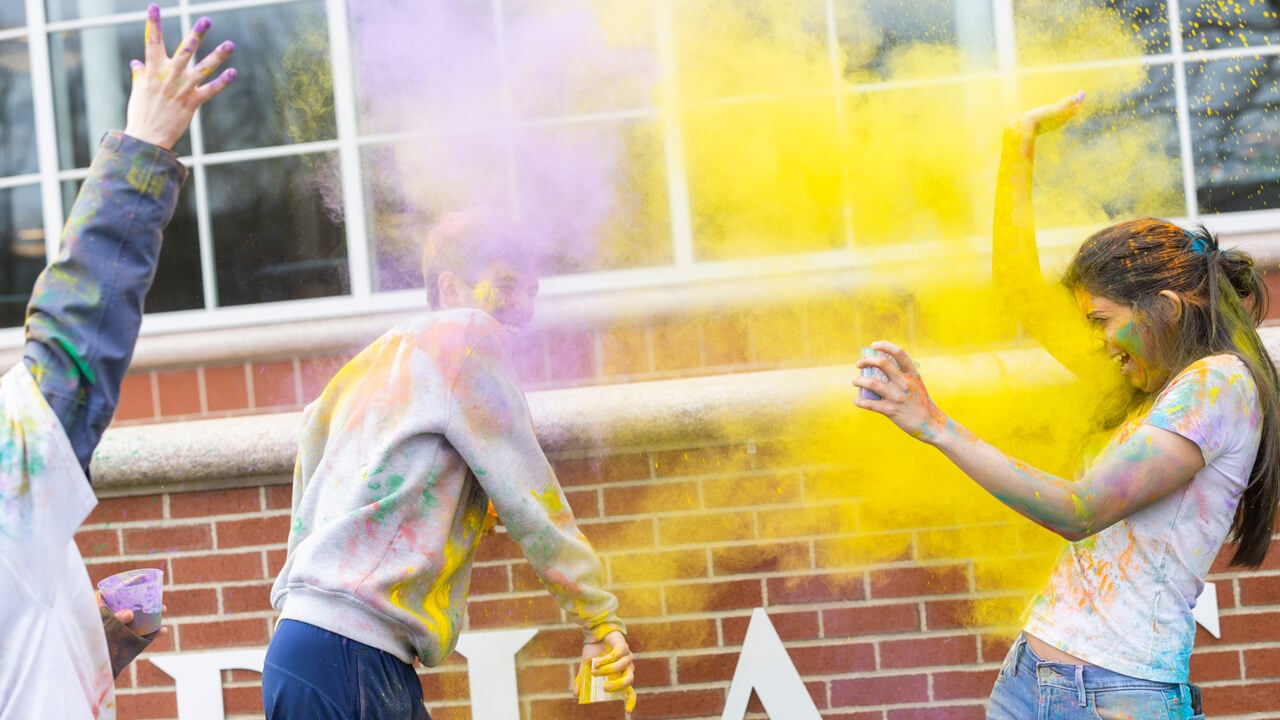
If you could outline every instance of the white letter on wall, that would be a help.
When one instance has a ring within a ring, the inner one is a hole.
[[[261,673],[264,666],[266,648],[258,649],[240,649],[224,651],[154,655],[147,658],[158,668],[175,679],[177,702],[177,715],[182,720],[224,720],[225,716],[222,698],[222,679],[221,674],[223,670],[242,669]]]
[[[785,718],[789,720],[822,720],[819,712],[774,627],[763,609],[756,608],[749,623],[742,649],[729,692],[722,720],[740,720],[744,717],[753,688],[770,718]]]
[[[471,717],[489,720],[516,720],[520,719],[515,661],[515,654],[537,634],[537,629],[522,629],[513,631],[471,632],[460,634],[455,650],[468,659],[468,676],[470,687]]]

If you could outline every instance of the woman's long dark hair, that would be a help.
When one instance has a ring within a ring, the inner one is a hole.
[[[1239,545],[1230,564],[1257,567],[1263,560],[1270,545],[1280,492],[1280,431],[1277,427],[1277,414],[1280,409],[1280,379],[1255,328],[1266,315],[1269,298],[1267,289],[1250,256],[1238,250],[1220,250],[1216,239],[1203,227],[1191,231],[1160,219],[1139,219],[1113,225],[1088,238],[1072,260],[1062,283],[1131,306],[1152,333],[1153,349],[1172,378],[1196,360],[1213,354],[1232,353],[1246,364],[1256,384],[1262,416],[1261,439],[1254,465],[1233,521],[1231,540]],[[1181,310],[1159,294],[1167,289],[1181,297]]]

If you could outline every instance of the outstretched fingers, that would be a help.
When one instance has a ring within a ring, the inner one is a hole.
[[[167,54],[164,44],[159,6],[151,3],[148,7],[144,34],[145,38],[145,63],[152,67],[158,67],[167,60]]]

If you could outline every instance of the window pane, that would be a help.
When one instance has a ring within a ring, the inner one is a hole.
[[[1019,63],[1030,65],[1081,62],[1165,53],[1170,51],[1167,4],[1164,0],[1014,0],[1016,45]]]
[[[563,0],[504,0],[502,7],[503,30],[502,37],[507,76],[517,117],[541,117],[645,108],[653,105],[658,66],[654,48],[654,3],[599,3],[589,8],[587,3]]]
[[[913,0],[909,2],[838,3],[835,7],[837,28],[846,78],[852,82],[878,81],[893,78],[937,76],[994,69],[995,65],[995,50],[992,12],[990,0]],[[929,45],[927,54],[908,55],[905,51]]]
[[[0,190],[0,328],[21,326],[24,322],[25,310],[35,279],[46,264],[45,251],[45,236],[42,225],[42,207],[39,187],[34,185]]]
[[[1235,0],[1231,2],[1220,0],[1183,0],[1181,11],[1184,42],[1186,51],[1208,50],[1273,45],[1280,43],[1280,7],[1274,2],[1260,2],[1256,0]]]
[[[163,232],[163,242],[154,280],[145,302],[145,312],[150,313],[204,308],[204,298],[194,196],[195,179],[191,176],[182,187],[172,220]],[[69,214],[83,181],[67,181],[62,184],[64,211]]]
[[[471,131],[478,127],[492,127],[505,113],[499,59],[501,58],[491,2],[429,2],[401,3],[393,13],[377,3],[348,2],[359,125],[362,133]]]
[[[1280,208],[1280,111],[1280,57],[1252,56],[1186,65],[1198,202],[1201,212],[1214,213]]]
[[[7,28],[20,27],[26,23],[25,12],[25,4],[22,2],[7,2],[0,5],[0,28]]]
[[[548,275],[669,264],[673,258],[665,172],[662,163],[662,137],[655,122],[599,122],[525,129],[517,139],[515,155],[520,217],[539,241],[543,272]]]
[[[38,168],[28,49],[26,41],[0,42],[0,177],[36,172]]]
[[[350,292],[344,226],[327,209],[312,179],[338,161],[335,154],[318,154],[309,156],[280,158],[208,167],[207,173],[220,306],[340,295]]]
[[[224,40],[233,40],[239,48],[226,65],[237,68],[239,75],[224,96],[200,111],[206,152],[216,152],[336,138],[328,33],[322,2],[306,2],[209,14],[214,26],[206,41],[208,51]]]
[[[844,247],[842,186],[839,163],[835,103],[833,96],[699,106],[684,111],[682,119],[696,258],[702,261],[767,256]]]
[[[64,169],[87,167],[96,151],[102,135],[109,130],[124,128],[126,106],[131,86],[130,60],[143,58],[144,50],[144,23],[132,22],[126,24],[50,34],[51,66],[60,167]],[[181,37],[180,27],[176,18],[163,21],[163,34],[171,52]],[[177,143],[174,150],[180,155],[191,154],[188,132]]]
[[[173,0],[45,0],[49,21],[56,21],[95,17],[125,12],[145,11],[148,5],[154,2],[164,9],[176,7],[178,3]],[[16,0],[20,4],[22,0]]]
[[[677,81],[682,102],[745,96],[794,94],[833,89],[825,4],[822,0],[796,0],[784,3],[764,0],[681,0],[672,9],[676,49]]]

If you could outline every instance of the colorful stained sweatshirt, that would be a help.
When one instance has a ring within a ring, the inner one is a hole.
[[[476,552],[490,499],[512,539],[519,545],[546,588],[592,640],[624,627],[617,615],[617,598],[602,589],[602,565],[576,523],[551,467],[539,445],[510,354],[510,332],[483,311],[462,309],[427,313],[381,336],[344,367],[305,411],[293,486],[293,519],[286,562],[272,589],[272,602],[283,618],[305,622],[386,651],[410,664],[415,658],[432,667],[449,655],[458,638]]]

